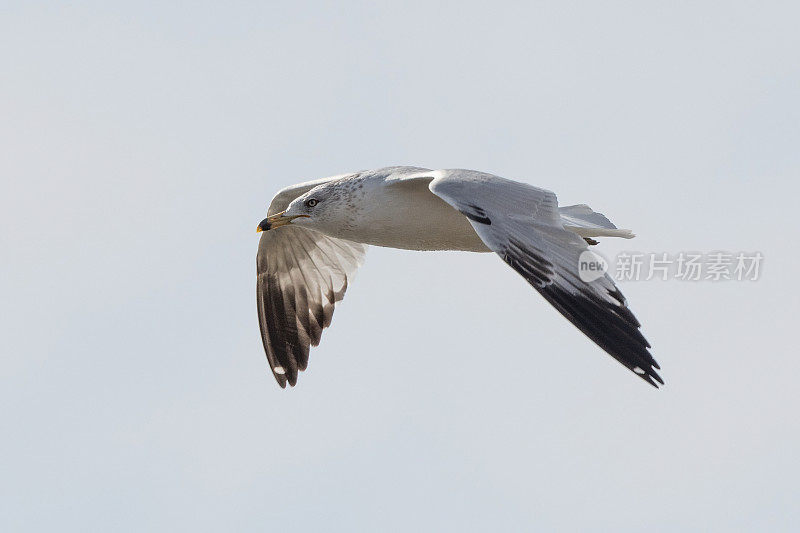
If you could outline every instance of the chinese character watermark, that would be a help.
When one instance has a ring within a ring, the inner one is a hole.
[[[579,258],[578,272],[583,282],[590,282],[607,274],[617,281],[661,280],[700,281],[722,282],[727,281],[757,281],[761,274],[764,255],[760,252],[738,252],[716,251],[704,253],[684,251],[676,253],[658,252],[621,252],[610,263],[594,251],[585,250]]]

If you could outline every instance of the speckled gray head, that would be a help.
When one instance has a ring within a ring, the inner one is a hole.
[[[357,218],[364,194],[364,180],[361,173],[355,173],[336,180],[318,185],[292,201],[283,212],[271,216],[263,220],[258,226],[258,231],[265,231],[277,228],[288,224],[309,227],[325,233],[344,230]]]

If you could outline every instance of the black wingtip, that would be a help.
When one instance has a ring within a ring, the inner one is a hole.
[[[634,367],[629,369],[634,372],[637,376],[641,378],[655,388],[658,389],[665,384],[663,380],[660,375],[651,368],[644,370],[639,367]]]

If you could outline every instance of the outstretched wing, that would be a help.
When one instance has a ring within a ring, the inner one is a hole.
[[[650,384],[656,387],[664,382],[655,370],[660,368],[648,350],[650,346],[639,330],[640,324],[628,307],[624,297],[607,274],[589,282],[582,281],[578,273],[579,256],[589,248],[582,237],[564,228],[554,193],[525,184],[470,170],[436,171],[429,185],[430,190],[466,216],[482,240],[508,264],[520,274],[562,314],[609,354]]]
[[[306,228],[288,225],[262,233],[257,256],[257,307],[263,345],[274,376],[281,387],[296,385],[298,372],[306,369],[310,347],[319,345],[323,329],[330,325],[335,304],[341,300],[354,273],[363,262],[366,250],[365,245],[327,236]],[[281,190],[272,201],[268,214],[280,213],[293,199],[332,177]]]

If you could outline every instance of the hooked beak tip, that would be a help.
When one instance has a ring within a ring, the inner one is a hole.
[[[261,221],[258,225],[256,231],[258,233],[270,230],[273,226],[276,218],[280,218],[279,214],[278,217],[272,216],[273,217],[268,217]]]

